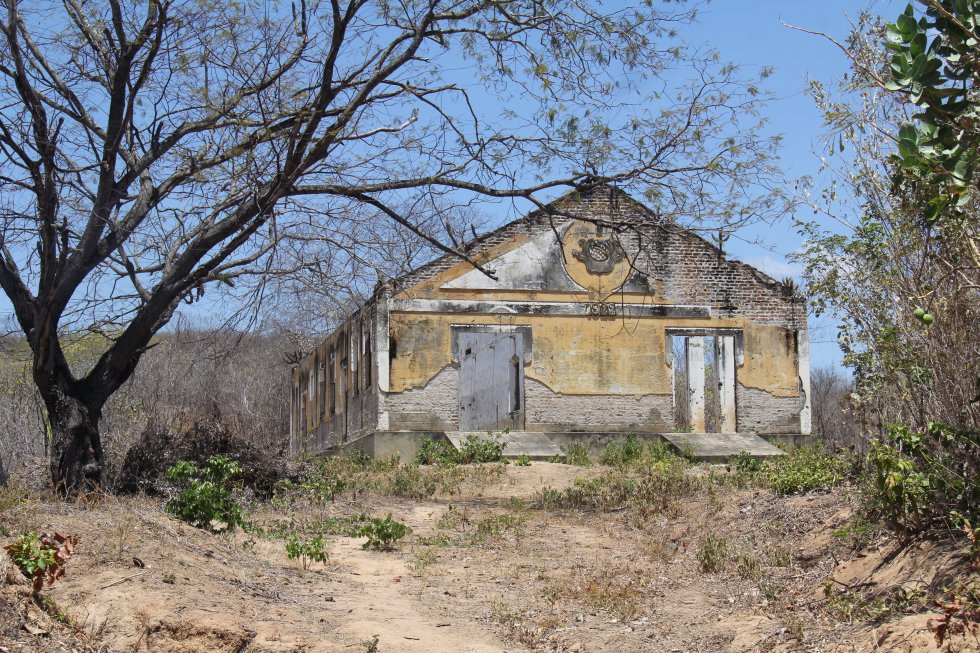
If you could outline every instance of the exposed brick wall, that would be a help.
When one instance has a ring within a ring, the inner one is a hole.
[[[406,430],[410,431],[427,430],[439,431],[458,430],[458,413],[459,409],[458,390],[458,366],[448,365],[423,387],[399,393],[384,393],[382,400],[383,409],[389,412],[389,430]]]
[[[527,431],[648,431],[655,432],[672,431],[672,397],[668,395],[565,395],[553,392],[550,388],[533,379],[525,379],[525,418]]]
[[[799,414],[804,405],[805,397],[778,397],[762,390],[746,387],[737,382],[736,386],[737,428],[738,432],[746,432],[767,434],[772,433],[798,433],[800,426]]]

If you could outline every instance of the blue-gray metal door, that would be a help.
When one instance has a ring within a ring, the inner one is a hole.
[[[459,377],[459,427],[461,431],[497,431],[505,429],[520,430],[524,429],[524,362],[523,339],[520,334],[512,332],[469,331],[461,330],[458,335],[458,347],[460,364]]]

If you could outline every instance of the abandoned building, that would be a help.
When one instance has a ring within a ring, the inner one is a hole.
[[[743,263],[726,259],[718,248],[696,234],[665,221],[618,188],[606,186],[587,192],[575,192],[469,243],[468,253],[483,270],[447,254],[390,283],[379,284],[372,297],[292,371],[291,453],[299,455],[356,447],[372,455],[412,457],[422,437],[493,431],[529,432],[558,445],[581,439],[594,448],[629,431],[647,438],[680,433],[717,433],[721,437],[761,436],[769,440],[804,436],[810,429],[808,337],[805,304],[791,283],[781,283]]]

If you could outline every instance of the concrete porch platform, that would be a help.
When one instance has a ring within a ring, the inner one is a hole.
[[[728,458],[741,452],[746,452],[756,457],[784,456],[786,453],[757,435],[747,433],[664,433],[660,435],[665,439],[675,448],[680,450],[686,446],[691,449],[696,460],[703,462],[721,463],[726,462]]]
[[[506,433],[498,433],[500,440],[506,443],[503,453],[505,458],[515,458],[521,455],[526,455],[533,460],[547,460],[564,455],[559,446],[552,442],[545,433],[526,431],[513,431]],[[456,448],[460,449],[467,436],[474,435],[481,439],[488,439],[489,435],[485,432],[446,432],[446,436]]]

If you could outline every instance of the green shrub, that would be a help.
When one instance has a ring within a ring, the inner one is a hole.
[[[563,445],[560,448],[565,457],[564,463],[571,465],[586,467],[591,465],[591,461],[589,453],[589,448],[586,442],[575,442]]]
[[[679,457],[673,450],[671,446],[668,442],[664,441],[658,442],[652,441],[648,444],[647,455],[648,459],[654,462],[675,460]]]
[[[503,454],[506,444],[498,434],[488,433],[488,438],[481,438],[472,434],[467,436],[459,450],[459,460],[461,464],[498,462],[503,460]]]
[[[728,467],[731,472],[742,475],[754,476],[762,472],[765,466],[762,460],[746,451],[742,451],[728,459]]]
[[[210,456],[204,469],[200,470],[192,463],[181,460],[166,471],[166,479],[181,488],[180,493],[166,504],[165,510],[192,526],[215,532],[229,531],[247,524],[247,515],[244,509],[233,497],[233,479],[242,472],[237,462],[223,455]]]
[[[576,478],[571,487],[561,491],[546,487],[537,494],[536,504],[540,509],[574,508],[601,512],[626,508],[639,517],[646,518],[655,515],[669,513],[675,510],[678,498],[693,489],[697,483],[685,475],[686,463],[676,458],[668,461],[650,462],[644,465],[640,474],[629,474],[621,469],[614,469],[590,479]]]
[[[936,528],[951,528],[961,530],[972,538],[974,559],[980,558],[980,545],[972,530],[980,524],[980,472],[980,430],[958,431],[939,423],[930,423],[924,432],[915,432],[905,427],[893,426],[882,440],[873,442],[867,459],[870,477],[865,500],[865,508],[870,517],[880,519],[889,528],[906,536]]]
[[[643,445],[638,440],[635,433],[629,432],[622,443],[616,442],[611,442],[607,444],[599,460],[601,464],[620,467],[624,467],[637,461],[643,455]]]
[[[448,440],[429,437],[423,440],[419,446],[413,462],[417,465],[452,465],[459,464],[460,460],[460,452]]]
[[[531,461],[530,456],[527,454],[519,454],[514,461],[515,466],[531,466]]]
[[[852,475],[853,461],[846,455],[831,455],[821,448],[805,447],[796,450],[789,456],[766,460],[760,473],[761,481],[780,495],[803,493],[816,490],[826,490],[841,484]]]
[[[392,519],[392,514],[388,513],[385,519],[375,518],[366,524],[358,531],[357,536],[369,538],[361,547],[367,549],[371,547],[382,550],[390,550],[395,542],[405,537],[409,532],[408,527],[403,524]]]
[[[326,563],[328,556],[325,543],[321,535],[319,535],[307,540],[302,540],[294,533],[290,533],[286,540],[285,545],[287,556],[290,560],[301,559],[303,570],[309,569],[313,562]]]

